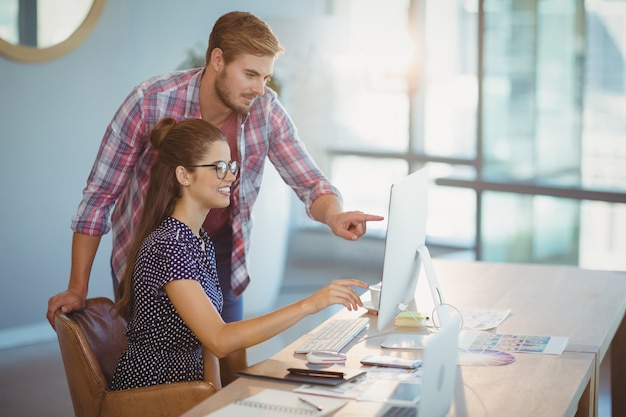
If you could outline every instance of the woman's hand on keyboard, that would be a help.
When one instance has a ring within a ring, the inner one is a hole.
[[[359,295],[352,287],[356,287],[366,289],[369,285],[361,281],[353,279],[339,279],[332,281],[328,284],[308,297],[302,300],[308,308],[312,309],[311,314],[315,313],[331,305],[337,304],[341,304],[351,311],[363,306],[362,302]]]

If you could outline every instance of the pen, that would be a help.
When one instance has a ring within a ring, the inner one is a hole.
[[[314,408],[318,411],[322,411],[322,407],[319,406],[301,397],[298,397],[299,400],[304,403]]]
[[[320,370],[305,369],[293,368],[288,368],[289,373],[297,375],[301,375],[315,377],[332,378],[336,378],[340,379],[344,378],[345,374],[343,372],[339,372]]]

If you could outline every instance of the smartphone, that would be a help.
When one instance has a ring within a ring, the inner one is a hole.
[[[409,405],[417,403],[421,397],[421,384],[412,383],[400,382],[396,387],[387,400],[388,403],[392,404],[405,405]]]
[[[390,356],[380,355],[370,355],[365,357],[360,361],[362,365],[375,366],[390,367],[394,368],[411,369],[415,369],[419,367],[423,361],[415,359],[398,358]]]
[[[421,384],[417,383],[390,381],[389,379],[373,380],[371,385],[365,388],[364,392],[360,394],[359,398],[365,401],[383,402],[395,405],[413,405],[420,401],[421,395]]]

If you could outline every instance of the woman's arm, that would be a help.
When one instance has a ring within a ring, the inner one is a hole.
[[[267,314],[253,318],[231,323],[225,323],[197,281],[187,279],[172,281],[165,285],[165,291],[182,319],[198,338],[212,353],[221,358],[234,351],[250,347],[262,342],[274,336],[290,327],[308,315],[316,313],[333,304],[341,304],[350,310],[356,309],[362,305],[359,295],[352,287],[367,288],[367,284],[357,280],[351,279],[334,280],[313,294],[303,299]]]

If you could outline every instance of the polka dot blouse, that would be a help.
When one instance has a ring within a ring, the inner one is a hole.
[[[214,248],[206,232],[201,229],[199,238],[183,223],[171,217],[166,219],[145,240],[139,251],[133,276],[133,289],[135,296],[135,307],[126,331],[129,344],[119,360],[111,385],[111,390],[117,390],[183,381],[203,380],[202,344],[183,321],[168,298],[163,288],[169,282],[181,279],[192,279],[198,281],[218,311],[222,311],[223,299],[217,275]]]

